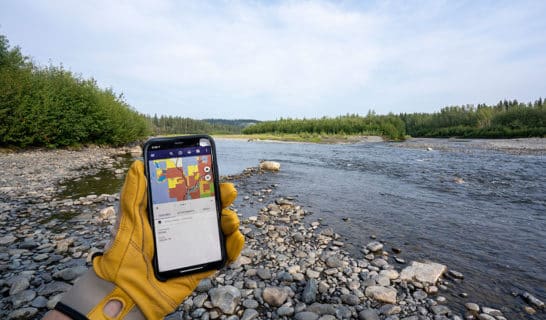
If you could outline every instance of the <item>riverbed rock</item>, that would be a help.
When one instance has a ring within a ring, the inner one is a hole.
[[[377,311],[373,309],[367,309],[363,310],[358,314],[359,320],[378,320],[380,319]]]
[[[377,252],[382,250],[384,245],[377,241],[372,241],[366,245],[366,248],[372,252]]]
[[[309,279],[302,293],[302,299],[306,304],[310,304],[316,301],[316,297],[318,290],[317,281],[314,279]]]
[[[75,267],[67,268],[54,273],[53,277],[58,279],[62,279],[66,281],[74,280],[75,279],[84,274],[88,269],[86,266],[77,266]]]
[[[523,298],[536,307],[541,309],[545,307],[545,303],[534,296],[528,292],[524,292],[522,295]]]
[[[38,313],[38,309],[33,307],[26,307],[24,308],[18,309],[13,311],[8,315],[8,319],[11,320],[20,320],[31,319]]]
[[[396,302],[397,290],[391,287],[373,286],[368,286],[365,291],[365,295],[373,299],[378,301],[393,304],[397,303]]]
[[[221,309],[223,313],[228,314],[233,314],[241,298],[241,293],[236,287],[228,285],[223,287],[214,288],[209,291],[209,295],[211,300],[212,305]]]
[[[288,297],[288,293],[283,288],[275,287],[267,287],[263,290],[262,297],[266,303],[267,302],[271,306],[277,307],[281,306],[286,300]]]
[[[263,170],[274,171],[279,171],[280,169],[280,163],[273,161],[264,161],[262,162],[261,162],[259,167]]]
[[[434,284],[437,282],[440,277],[447,269],[445,265],[440,264],[432,262],[428,262],[422,263],[423,262],[412,261],[410,266],[404,268],[400,274],[400,279],[404,281],[411,281],[415,280],[423,283]]]

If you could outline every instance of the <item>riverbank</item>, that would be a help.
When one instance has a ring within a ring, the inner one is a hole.
[[[406,269],[408,265],[397,253],[400,249],[387,247],[373,239],[361,244],[362,256],[352,255],[345,251],[345,244],[338,234],[323,225],[291,198],[279,196],[281,186],[256,187],[245,183],[248,176],[262,175],[265,181],[270,173],[251,168],[240,175],[228,178],[237,184],[242,202],[259,204],[260,209],[242,221],[242,231],[246,237],[246,246],[238,261],[211,279],[202,282],[199,287],[169,319],[194,318],[215,319],[224,315],[230,319],[281,318],[314,319],[356,318],[363,319],[461,319],[463,313],[452,309],[445,292],[454,282],[461,281],[462,275],[456,271],[446,272],[444,267],[435,265],[431,278],[417,277]],[[91,194],[77,199],[59,198],[57,184],[105,169],[110,170],[112,174],[124,174],[126,167],[120,167],[127,150],[93,148],[80,151],[36,151],[0,155],[0,164],[4,170],[0,195],[2,205],[0,212],[0,261],[2,298],[0,302],[0,317],[26,319],[40,316],[58,301],[76,279],[90,265],[88,259],[93,252],[101,250],[107,241],[103,238],[114,222],[114,208],[118,200],[118,194]],[[470,301],[465,312],[481,314],[481,319],[504,319],[501,311],[474,304]]]
[[[469,146],[476,149],[480,149],[490,151],[496,151],[519,155],[531,154],[534,155],[542,155],[546,154],[546,138],[529,138],[507,139],[457,139],[453,138],[449,139],[441,138],[410,138],[403,142],[399,142],[392,144],[398,147],[420,149],[425,149],[431,151],[435,150],[464,152],[469,149]]]
[[[383,138],[379,136],[346,135],[313,134],[301,133],[303,134],[258,134],[236,135],[212,135],[216,139],[230,139],[245,140],[250,142],[255,141],[259,141],[266,142],[270,141],[279,142],[290,142],[297,143],[306,142],[311,143],[334,144],[356,143],[363,142],[384,142]]]

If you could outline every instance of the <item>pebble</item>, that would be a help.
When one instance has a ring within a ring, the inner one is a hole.
[[[245,219],[246,213],[239,211],[246,242],[242,254],[236,261],[212,278],[202,280],[177,311],[166,318],[170,320],[196,318],[204,320],[224,319],[228,320],[282,318],[334,320],[355,318],[369,320],[377,320],[380,316],[389,320],[427,318],[444,319],[452,314],[434,314],[441,305],[433,305],[438,299],[430,299],[426,293],[435,288],[431,283],[421,283],[419,279],[403,280],[398,266],[389,262],[406,263],[402,258],[389,256],[381,242],[373,241],[365,245],[362,251],[366,257],[358,259],[345,251],[348,246],[322,219],[307,218],[311,213],[294,203],[295,197],[272,198],[278,191],[277,187],[268,185],[258,188],[247,182],[266,174],[255,168],[245,170],[240,176],[252,177],[248,180],[232,177],[243,197],[247,196],[249,201],[241,202],[246,207],[262,206]],[[109,151],[94,149],[83,156],[67,156],[66,150],[40,154],[40,159],[34,159],[29,163],[40,163],[41,158],[49,158],[50,165],[40,165],[42,171],[62,169],[64,173],[29,175],[23,170],[19,181],[30,178],[30,189],[25,191],[13,186],[10,206],[0,206],[3,221],[9,221],[16,213],[21,225],[0,224],[1,241],[8,250],[0,251],[0,288],[3,294],[0,301],[0,318],[7,318],[20,307],[31,307],[37,310],[30,318],[41,318],[48,308],[52,308],[71,287],[71,283],[90,266],[90,254],[100,251],[108,241],[101,236],[107,234],[113,223],[119,195],[84,195],[80,199],[56,198],[60,179],[72,179],[79,176],[83,165],[91,175],[102,167],[125,174],[109,155]],[[38,222],[63,212],[79,213],[75,220],[66,220],[54,218],[43,224]],[[75,159],[66,163],[54,160],[57,152],[62,155],[59,159]],[[28,208],[28,212],[15,212],[13,208]],[[399,254],[402,250],[391,246],[392,253]],[[14,286],[15,280],[23,282]]]
[[[212,305],[221,309],[223,313],[228,314],[233,314],[241,298],[241,293],[236,287],[228,285],[222,287],[214,288],[209,291],[209,295],[211,299]]]
[[[470,311],[476,313],[478,313],[480,310],[480,308],[478,304],[474,303],[465,303],[465,308]]]
[[[287,291],[282,288],[276,287],[267,287],[263,290],[262,297],[266,303],[267,303],[271,306],[278,307],[282,305],[286,300],[288,298],[288,294]]]

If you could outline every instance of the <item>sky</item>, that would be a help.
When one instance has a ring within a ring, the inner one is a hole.
[[[140,113],[189,117],[196,119],[214,118],[272,120],[282,117],[311,118],[355,113],[365,115],[370,109],[379,114],[439,111],[444,106],[481,103],[494,104],[503,98],[527,102],[546,96],[546,1],[199,1],[160,0],[156,1],[61,1],[1,0],[0,5],[0,33],[40,65],[61,65],[85,78],[94,77],[100,86],[123,94],[127,102]]]

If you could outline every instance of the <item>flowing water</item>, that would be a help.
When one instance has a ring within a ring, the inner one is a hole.
[[[371,235],[403,250],[401,256],[407,260],[426,259],[441,263],[464,274],[465,278],[455,289],[448,300],[457,302],[460,311],[464,302],[474,302],[501,309],[513,318],[524,318],[522,298],[513,296],[512,292],[527,291],[544,301],[546,297],[546,158],[545,154],[517,155],[479,148],[476,143],[459,142],[456,149],[441,151],[399,147],[391,143],[376,143],[337,145],[220,141],[218,147],[221,175],[240,172],[244,167],[253,166],[261,159],[279,161],[283,167],[279,173],[271,176],[271,183],[279,183],[279,188],[287,195],[298,196],[298,202],[314,212],[313,219],[320,218],[353,244],[355,255],[369,240]],[[456,294],[466,292],[469,298],[463,299]]]
[[[358,257],[362,257],[361,248],[370,241],[371,234],[386,243],[386,249],[395,246],[403,250],[399,256],[407,260],[426,259],[441,263],[464,274],[466,278],[450,290],[448,299],[462,312],[465,301],[502,309],[509,318],[528,318],[522,311],[525,302],[511,292],[527,291],[544,301],[546,300],[546,156],[542,153],[530,155],[517,155],[479,148],[479,141],[471,143],[457,142],[457,147],[440,151],[428,151],[424,148],[407,148],[391,143],[371,143],[335,145],[217,140],[220,175],[236,174],[248,167],[255,166],[263,159],[281,162],[281,171],[267,176],[267,183],[279,184],[278,192],[297,197],[297,202],[313,212],[311,219],[322,218],[322,223],[332,227],[350,244],[349,249]],[[100,179],[97,184],[119,189],[121,180],[94,176],[75,183],[81,185]],[[469,298],[463,299],[457,295],[466,292]],[[242,210],[245,215],[256,214],[256,210],[246,212]],[[98,194],[107,191],[93,190]],[[70,186],[66,190],[78,190]],[[537,316],[544,316],[543,310]]]

